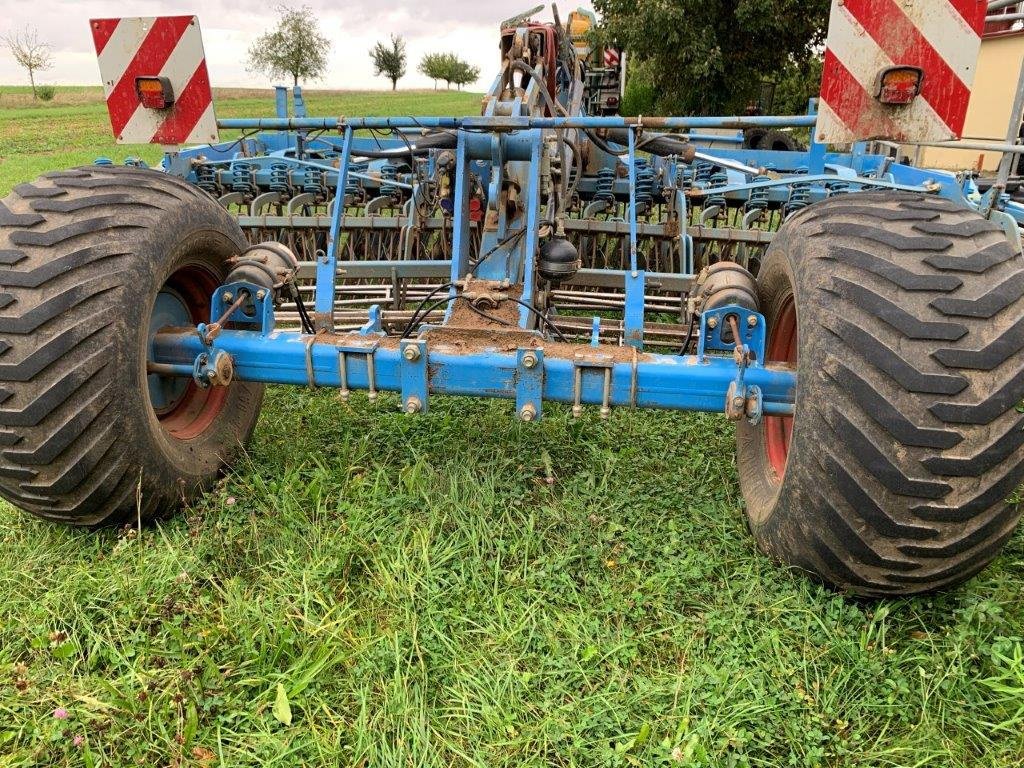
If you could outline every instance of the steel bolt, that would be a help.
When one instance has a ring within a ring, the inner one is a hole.
[[[758,323],[758,319],[756,315],[750,315],[747,322],[749,327],[755,327]]]
[[[707,324],[707,328],[713,329],[717,327],[718,323],[718,318],[713,316],[708,319]]]
[[[257,299],[260,300],[264,299],[266,295],[266,291],[261,289],[257,291],[256,296]]]
[[[520,418],[524,421],[530,422],[536,418],[537,412],[535,406],[532,404],[526,404],[520,411]]]
[[[409,414],[414,414],[420,412],[422,409],[422,404],[418,397],[413,396],[407,399],[405,406],[405,412]]]
[[[417,361],[420,357],[420,351],[418,346],[412,345],[407,345],[402,352],[405,359],[411,362]]]
[[[232,302],[234,299],[233,293],[225,291],[222,297],[223,301],[227,303]]]
[[[532,369],[536,367],[538,363],[538,359],[536,355],[532,352],[528,352],[523,355],[522,359],[522,363],[524,367],[528,369]]]

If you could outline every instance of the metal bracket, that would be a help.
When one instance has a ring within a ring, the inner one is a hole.
[[[766,345],[766,324],[763,316],[759,313],[737,305],[728,305],[722,307],[706,310],[700,315],[700,330],[697,353],[698,363],[704,363],[708,351],[735,353],[738,347],[742,347],[748,361],[759,364],[764,360]],[[732,335],[730,316],[734,317],[739,334],[739,339],[725,340],[724,334]]]
[[[610,404],[613,364],[612,356],[601,354],[592,354],[588,355],[577,353],[574,358],[573,404],[572,413],[574,417],[579,417],[582,413],[582,398],[583,376],[585,369],[596,369],[600,371],[603,378],[602,401],[600,416],[603,420],[610,416]]]
[[[244,292],[251,299],[235,310],[222,321],[246,325],[258,325],[262,336],[268,335],[274,328],[274,309],[272,292],[263,287],[247,282],[236,282],[220,286],[211,296],[211,324],[221,320],[228,309]]]
[[[1020,253],[1022,249],[1022,241],[1020,228],[1016,220],[1006,212],[993,209],[988,213],[988,218],[995,223],[1002,229],[1010,243],[1011,247],[1015,252]]]
[[[401,363],[400,380],[401,386],[402,410],[407,413],[426,413],[428,409],[428,369],[427,364],[428,358],[427,341],[423,339],[406,339],[400,343]]]
[[[637,349],[643,349],[643,340],[645,305],[645,273],[642,269],[626,273],[625,280],[625,304],[624,321],[625,343]]]
[[[520,348],[517,352],[516,393],[516,412],[523,421],[533,421],[541,418],[544,372],[544,353],[542,348]]]
[[[736,378],[730,384],[725,398],[724,413],[729,420],[738,420],[745,417],[755,426],[761,420],[763,396],[760,389],[755,386],[747,386],[744,381],[747,368],[751,366],[760,366],[764,360],[766,347],[766,321],[760,313],[735,305],[706,310],[701,314],[697,358],[700,363],[706,362],[707,351],[732,352],[737,368]]]
[[[364,358],[367,371],[367,397],[371,403],[377,400],[375,358],[374,354],[379,346],[379,342],[375,340],[367,346],[354,345],[336,346],[339,356],[339,375],[340,383],[339,398],[346,402],[350,396],[349,377],[349,356],[360,356]]]
[[[376,304],[369,306],[368,313],[368,321],[360,328],[359,333],[362,335],[385,335],[382,327],[380,306]]]

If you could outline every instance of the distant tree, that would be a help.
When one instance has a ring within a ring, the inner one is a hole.
[[[453,53],[433,53],[425,55],[419,66],[419,71],[435,81],[435,89],[437,80],[444,80],[448,89],[452,83],[461,86],[476,81],[479,76],[479,67],[474,67]]]
[[[462,86],[475,82],[478,78],[480,73],[480,68],[472,65],[467,62],[460,59],[455,63],[452,79],[461,90]]]
[[[406,74],[406,62],[405,41],[399,36],[392,34],[390,38],[390,45],[379,41],[369,53],[374,63],[376,76],[384,75],[391,81],[393,90],[397,89],[397,81]]]
[[[17,64],[28,71],[33,96],[33,100],[37,98],[37,89],[35,81],[35,73],[53,68],[53,60],[49,44],[39,39],[37,29],[27,26],[20,32],[12,32],[5,35],[2,39],[3,46],[8,48]]]
[[[450,72],[450,68],[447,60],[450,54],[436,53],[429,53],[424,56],[418,67],[418,71],[434,81],[434,87],[436,91],[438,80],[445,80],[448,87],[450,87],[450,81],[448,77]]]
[[[274,80],[290,76],[294,85],[298,85],[300,80],[317,80],[325,74],[327,67],[327,55],[331,47],[330,39],[320,33],[318,22],[311,8],[306,6],[296,9],[280,4],[276,9],[279,16],[276,28],[260,36],[248,49],[249,63],[247,69],[251,72],[261,72]]]

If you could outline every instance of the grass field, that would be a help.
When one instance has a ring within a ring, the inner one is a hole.
[[[847,599],[772,564],[758,553],[745,528],[734,468],[731,430],[720,417],[617,411],[604,423],[591,412],[576,420],[555,406],[539,424],[517,423],[508,404],[440,398],[422,418],[400,415],[395,397],[341,403],[330,393],[271,388],[248,459],[208,497],[173,521],[147,529],[87,533],[64,530],[0,509],[0,766],[768,766],[948,766],[1000,768],[1024,761],[1024,537],[1017,535],[994,565],[964,586],[931,598],[866,603]],[[79,103],[13,107],[6,88],[0,96],[0,191],[45,170],[126,153],[110,144],[102,106],[74,93]],[[315,114],[475,112],[477,96],[452,93],[309,95]],[[252,97],[224,100],[222,115],[270,112],[270,99]]]

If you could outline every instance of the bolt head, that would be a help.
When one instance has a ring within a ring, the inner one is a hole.
[[[420,355],[420,351],[418,347],[414,345],[407,345],[403,351],[403,355],[406,360],[413,362],[419,359]]]
[[[718,317],[710,317],[707,322],[707,327],[713,329],[717,327],[718,323]]]
[[[233,301],[234,299],[233,293],[227,291],[223,293],[222,298],[223,301],[228,303]]]
[[[754,315],[749,315],[747,322],[749,327],[755,327],[758,323],[758,318]]]
[[[420,412],[422,409],[422,402],[416,397],[411,397],[406,401],[405,408],[405,413],[414,414]]]
[[[257,299],[260,300],[264,299],[266,295],[266,291],[261,289],[262,290],[257,291],[256,296]]]
[[[537,417],[536,408],[531,404],[526,404],[520,411],[520,418],[524,421],[532,421]]]
[[[536,367],[538,363],[538,359],[536,355],[532,352],[528,352],[523,355],[522,362],[523,366],[528,369],[532,369]]]

